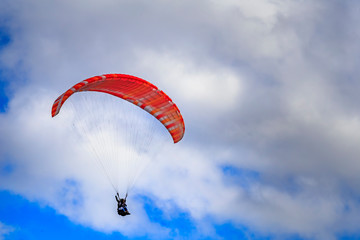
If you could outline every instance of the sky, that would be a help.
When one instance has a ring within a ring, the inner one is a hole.
[[[300,240],[360,239],[360,94],[360,67],[360,3],[355,0],[258,0],[134,1],[112,0],[95,1],[75,0],[1,0],[0,5],[0,240],[19,239],[144,239],[193,239]],[[113,189],[99,169],[89,160],[91,153],[84,151],[65,117],[51,118],[50,111],[53,101],[74,84],[90,77],[108,73],[125,73],[146,79],[168,94],[181,110],[186,126],[185,136],[179,143],[166,146],[137,181],[127,200],[131,215],[124,218],[117,215]]]

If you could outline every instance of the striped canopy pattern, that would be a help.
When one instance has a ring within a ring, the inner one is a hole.
[[[167,128],[173,139],[174,143],[178,142],[183,138],[185,130],[184,120],[183,119],[179,109],[169,96],[152,84],[143,79],[134,76],[122,74],[104,74],[106,75],[97,76],[90,78],[78,83],[57,98],[52,107],[52,117],[56,116],[59,113],[62,106],[67,99],[73,94],[77,92],[88,91],[93,91],[106,93],[124,99],[145,110],[156,118]]]

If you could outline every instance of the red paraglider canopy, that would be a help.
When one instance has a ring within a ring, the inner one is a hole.
[[[176,104],[172,102],[171,98],[152,84],[143,79],[134,76],[122,74],[104,74],[106,75],[97,76],[90,78],[78,83],[57,98],[52,107],[52,117],[57,115],[65,101],[73,94],[77,92],[88,91],[96,91],[110,94],[128,101],[138,106],[148,112],[160,121],[167,129],[171,135],[175,144],[183,138],[185,127],[183,118]]]

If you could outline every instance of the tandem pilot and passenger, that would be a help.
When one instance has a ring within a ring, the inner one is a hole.
[[[120,198],[119,194],[118,192],[116,196],[115,194],[115,198],[118,204],[117,211],[120,216],[123,216],[130,215],[129,211],[128,211],[126,202],[126,198]]]

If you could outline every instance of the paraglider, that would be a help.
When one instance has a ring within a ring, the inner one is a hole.
[[[143,79],[134,76],[122,74],[106,74],[86,79],[76,84],[58,97],[53,103],[51,111],[52,118],[58,115],[64,104],[68,99],[73,100],[69,106],[73,106],[73,112],[76,116],[73,124],[88,141],[94,154],[110,183],[116,192],[116,198],[119,215],[125,216],[130,214],[127,208],[126,199],[129,190],[133,185],[137,177],[146,164],[148,157],[144,156],[149,150],[154,139],[164,127],[170,135],[175,144],[183,138],[185,130],[184,120],[177,106],[170,97],[154,85]],[[72,94],[82,92],[84,97],[83,106]],[[120,198],[119,192],[126,194],[125,198]],[[127,106],[123,100],[130,102],[132,106]],[[136,106],[143,110],[135,113]],[[128,119],[134,112],[135,118]],[[119,104],[121,110],[117,110]],[[109,105],[108,101],[113,102]],[[158,130],[160,125],[162,129]]]
[[[116,196],[115,194],[115,198],[118,204],[117,211],[119,215],[123,216],[130,215],[130,214],[127,208],[126,200],[127,196],[124,198],[120,198],[119,194],[118,192]]]
[[[56,116],[59,113],[62,106],[69,97],[76,92],[91,91],[101,92],[110,94],[123,99],[136,105],[148,112],[156,118],[167,128],[173,139],[174,143],[180,142],[184,134],[185,128],[183,119],[179,109],[165,93],[157,88],[156,86],[140,78],[129,75],[119,74],[105,74],[107,75],[97,76],[90,78],[78,83],[57,98],[52,107],[52,117]]]

